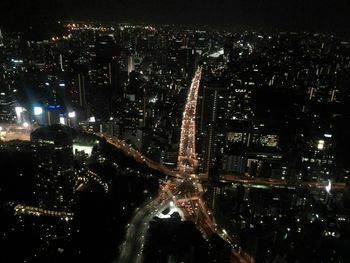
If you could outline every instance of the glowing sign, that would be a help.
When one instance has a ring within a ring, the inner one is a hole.
[[[64,117],[60,117],[59,120],[60,124],[65,125],[65,118]]]
[[[44,112],[43,111],[42,107],[34,107],[34,115],[40,115]]]
[[[245,93],[246,91],[246,89],[240,89],[236,88],[235,91],[237,93]]]
[[[51,109],[57,109],[61,108],[61,105],[48,105],[48,108]]]

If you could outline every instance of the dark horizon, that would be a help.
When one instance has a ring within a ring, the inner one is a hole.
[[[246,1],[240,0],[235,2],[226,0],[217,3],[205,0],[195,0],[190,3],[183,0],[177,1],[173,0],[163,1],[158,0],[138,1],[134,0],[124,1],[102,1],[93,0],[87,1],[77,0],[73,2],[64,0],[60,1],[56,0],[50,1],[39,0],[28,2],[18,0],[10,1],[4,0],[0,5],[2,12],[0,19],[0,28],[7,30],[23,30],[29,26],[33,26],[41,30],[51,23],[60,20],[84,20],[105,21],[160,24],[204,25],[213,26],[222,26],[236,28],[266,28],[283,30],[319,32],[349,37],[350,21],[347,16],[350,12],[350,3],[346,1],[279,1],[273,0],[268,2],[256,0]]]

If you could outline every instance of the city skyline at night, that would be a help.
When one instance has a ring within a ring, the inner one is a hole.
[[[348,152],[350,147],[350,53],[349,22],[346,18],[349,5],[346,1],[325,2],[287,1],[192,1],[47,1],[40,0],[29,3],[3,1],[0,5],[6,12],[0,19],[0,163],[2,171],[0,178],[0,230],[1,262],[72,262],[131,263],[195,262],[250,263],[345,262],[350,255],[347,246],[350,240],[350,165]]]
[[[226,0],[218,2],[209,0],[181,1],[168,0],[162,1],[156,0],[134,1],[115,1],[111,0],[103,1],[90,0],[86,1],[79,0],[73,1],[52,1],[38,0],[29,2],[20,0],[14,1],[2,1],[1,6],[2,11],[0,21],[4,26],[24,28],[31,25],[36,26],[42,30],[46,30],[42,24],[59,20],[87,20],[144,23],[188,24],[235,27],[253,27],[279,28],[283,30],[304,30],[334,34],[348,35],[350,23],[346,16],[350,10],[350,4],[346,1],[335,0],[331,2],[323,0],[319,1],[261,1],[257,0],[247,1],[230,1]],[[23,23],[12,17],[21,17],[28,23]]]

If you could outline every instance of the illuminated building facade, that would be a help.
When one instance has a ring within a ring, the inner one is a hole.
[[[231,120],[250,120],[253,116],[250,104],[251,96],[252,92],[250,83],[244,83],[240,80],[235,80],[237,81],[232,81],[227,90],[227,106],[226,119]]]
[[[301,167],[300,172],[302,177],[309,180],[316,181],[326,181],[330,179],[335,180],[341,179],[340,175],[341,174],[337,173],[335,158],[335,142],[332,134],[326,133],[328,134],[314,134],[308,138],[304,135],[302,136],[306,143],[304,144],[308,146],[304,150],[301,157]]]
[[[224,118],[226,110],[226,90],[219,85],[215,85],[209,86],[203,85],[202,89],[200,89],[199,102],[199,113],[200,115],[198,131],[199,135],[199,140],[203,142],[198,144],[203,147],[198,149],[200,170],[206,173],[218,162],[217,157],[223,142],[223,136]]]
[[[254,115],[250,106],[252,90],[249,82],[244,82],[240,79],[232,80],[230,76],[222,76],[203,85],[203,89],[200,92],[200,102],[199,109],[200,113],[199,124],[199,137],[204,143],[202,148],[199,153],[201,161],[201,170],[206,173],[216,164],[220,167],[222,167],[224,161],[222,157],[224,152],[225,144],[227,138],[226,131],[230,129],[230,122],[235,121],[244,121],[251,120]]]
[[[243,123],[234,121],[229,124],[230,128],[227,130],[224,150],[223,155],[222,169],[225,173],[229,173],[253,176],[275,177],[278,173],[282,179],[286,175],[286,167],[282,166],[283,156],[279,147],[279,136],[273,132],[265,130],[261,127],[255,126],[248,122]]]

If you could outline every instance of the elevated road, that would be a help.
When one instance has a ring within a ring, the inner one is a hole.
[[[187,98],[185,108],[183,114],[181,130],[180,142],[178,160],[178,171],[189,174],[194,173],[195,169],[197,166],[197,161],[195,148],[196,136],[196,113],[198,93],[201,77],[202,69],[203,68],[199,67],[196,72],[191,84]]]
[[[183,213],[187,219],[193,220],[206,239],[216,234],[226,241],[234,248],[235,242],[232,236],[228,235],[224,229],[220,229],[216,224],[203,198],[203,189],[200,182],[208,180],[207,176],[196,173],[197,163],[195,144],[196,140],[196,112],[198,92],[201,78],[202,68],[198,67],[190,87],[183,115],[181,131],[177,170],[173,170],[149,159],[124,141],[110,136],[106,134],[95,134],[105,139],[111,144],[123,151],[126,155],[131,156],[138,162],[145,164],[149,167],[170,176],[184,179],[175,184],[175,189],[182,189],[185,194],[180,194],[179,190],[172,197],[177,205],[182,209]],[[147,232],[146,226],[148,226],[151,219],[170,199],[163,198],[160,196],[150,203],[141,208],[133,218],[127,233],[125,242],[118,262],[141,262],[142,258],[143,241],[144,237]],[[303,182],[296,184],[291,184],[283,180],[276,180],[261,178],[244,177],[235,175],[223,175],[220,181],[231,183],[240,183],[248,185],[253,185],[269,187],[292,188],[300,187],[303,188],[324,188],[328,184],[322,184],[314,182]],[[232,262],[250,263],[255,261],[249,254],[239,254],[232,249]],[[334,184],[333,187],[341,189],[346,185],[338,184]],[[172,192],[169,189],[170,184],[169,182],[166,193],[170,196]]]
[[[146,234],[147,234],[150,222],[155,215],[160,211],[168,206],[171,200],[170,198],[163,200],[161,195],[148,203],[147,203],[137,210],[136,213],[128,225],[126,236],[124,243],[121,245],[119,258],[114,261],[114,263],[143,263],[143,251],[145,243]]]
[[[197,174],[191,173],[189,176],[184,169],[178,170],[174,170],[168,167],[154,161],[146,157],[141,153],[123,140],[116,137],[111,136],[105,133],[91,133],[99,137],[106,139],[106,141],[122,151],[126,155],[134,158],[138,163],[144,164],[153,169],[163,173],[168,176],[178,178],[186,179],[190,177],[195,180],[202,181],[207,181],[208,179],[207,174]],[[323,189],[327,186],[328,182],[310,182],[306,181],[296,182],[290,182],[287,180],[264,178],[246,176],[229,174],[223,174],[220,178],[220,182],[227,183],[241,183],[248,186],[279,188],[287,188],[294,189],[292,188],[315,189]],[[345,183],[332,183],[332,190],[341,190],[345,189]],[[187,169],[191,170],[187,165]],[[186,166],[182,166],[183,168]]]

